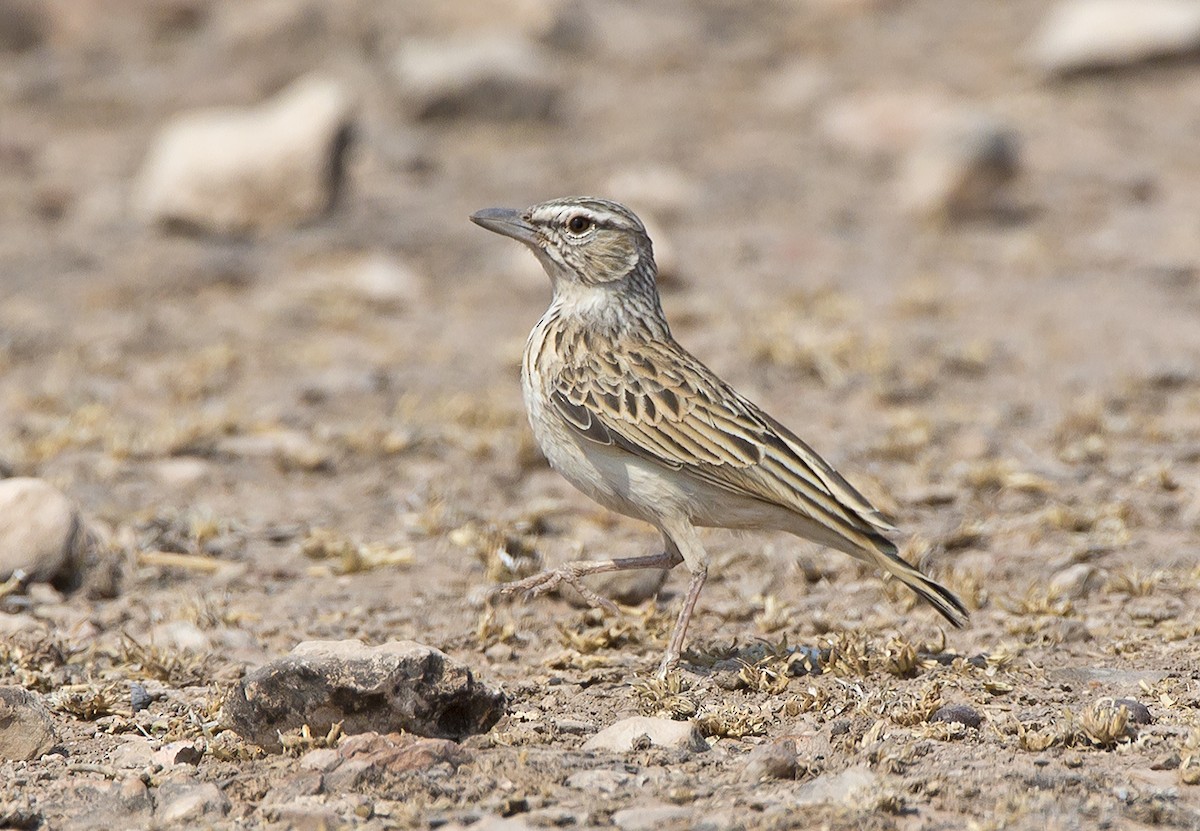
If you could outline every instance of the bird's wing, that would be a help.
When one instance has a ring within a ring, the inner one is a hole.
[[[620,448],[639,457],[735,492],[788,508],[836,529],[874,536],[895,529],[857,490],[795,435],[737,393],[676,343],[644,342],[617,352],[590,353],[565,366],[555,377],[550,393],[551,402],[565,421],[586,440]]]

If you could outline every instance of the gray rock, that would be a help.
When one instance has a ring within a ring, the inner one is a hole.
[[[673,805],[653,805],[649,806],[636,806],[620,810],[614,813],[612,819],[614,824],[623,831],[658,831],[662,828],[689,822],[692,816],[692,809],[686,807]]]
[[[37,694],[16,686],[2,686],[0,690],[0,759],[15,760],[19,761],[36,759],[49,752],[57,743],[58,739],[50,712]]]
[[[622,604],[634,606],[658,595],[670,572],[662,569],[641,569],[615,572],[588,581],[590,587],[602,596]],[[590,604],[576,592],[572,590],[563,592],[564,597],[570,605],[580,608],[589,608]]]
[[[1153,717],[1146,705],[1134,699],[1128,698],[1118,698],[1114,700],[1114,706],[1125,707],[1129,714],[1129,721],[1134,724],[1141,725],[1147,725],[1153,723]]]
[[[341,180],[342,167],[351,132],[353,104],[349,93],[333,79],[313,76],[298,80],[271,99],[255,107],[198,110],[177,116],[158,133],[140,174],[136,197],[137,208],[146,221],[220,234],[236,234],[294,226],[319,217],[333,206]]]
[[[36,0],[5,0],[0,5],[0,52],[23,52],[37,47],[45,40],[49,26],[44,3]]]
[[[423,737],[458,739],[487,730],[501,717],[506,701],[503,693],[476,680],[470,669],[434,648],[410,641],[393,642],[370,648],[355,640],[339,641],[312,641],[299,644],[291,653],[264,666],[242,680],[224,703],[223,716],[229,727],[248,740],[273,751],[281,748],[277,733],[308,725],[314,733],[325,733],[334,722],[342,722],[344,732],[351,734],[382,730],[411,732]]]
[[[298,762],[301,768],[323,772],[327,772],[338,766],[342,760],[337,750],[330,748],[318,748],[305,753]]]
[[[795,741],[791,739],[783,739],[758,746],[749,755],[747,761],[740,775],[742,781],[756,783],[764,780],[781,779],[795,779],[797,770],[797,751]]]
[[[794,805],[850,805],[864,802],[879,789],[879,776],[866,767],[856,766],[838,773],[824,774],[804,783],[794,792]]]
[[[1032,62],[1049,74],[1061,75],[1127,66],[1153,59],[1192,53],[1200,49],[1200,4],[1192,0],[1065,0],[1054,7],[1036,32],[1029,47]]]
[[[6,580],[19,570],[32,581],[47,581],[63,575],[75,566],[83,540],[79,518],[70,500],[56,488],[41,479],[20,477],[0,480],[0,580]]]
[[[1060,570],[1051,577],[1048,584],[1048,588],[1051,593],[1059,597],[1075,600],[1086,598],[1092,594],[1104,584],[1104,577],[1100,570],[1094,566],[1086,563],[1076,563]]]
[[[500,121],[527,119],[548,120],[553,116],[561,90],[560,74],[546,52],[534,42],[520,37],[476,36],[455,39],[409,40],[402,47],[394,62],[394,71],[400,83],[407,104],[418,119],[467,118]]]
[[[696,725],[692,722],[675,721],[667,719],[638,716],[621,720],[596,734],[583,745],[583,750],[620,752],[624,753],[638,748],[648,741],[648,745],[672,749],[682,749],[698,752],[709,750],[708,746]]]
[[[156,793],[156,804],[155,818],[160,824],[181,823],[194,823],[200,819],[222,817],[229,812],[231,805],[229,800],[215,784],[190,781],[166,782],[159,786]]]
[[[981,725],[983,718],[978,711],[966,704],[948,704],[940,707],[930,715],[928,721],[933,722],[959,723],[969,727],[977,729]]]

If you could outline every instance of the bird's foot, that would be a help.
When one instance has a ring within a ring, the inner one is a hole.
[[[545,571],[524,579],[504,584],[496,588],[495,593],[505,595],[520,594],[527,600],[552,591],[563,583],[570,585],[591,605],[614,613],[619,612],[616,604],[587,587],[581,581],[581,577],[589,572],[577,564],[569,563],[558,568]]]

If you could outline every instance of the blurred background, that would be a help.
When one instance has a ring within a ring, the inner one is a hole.
[[[1038,661],[1073,636],[1054,615],[1015,635],[1011,603],[1056,579],[1110,623],[1128,599],[1113,574],[1195,575],[1200,382],[1200,4],[1183,0],[964,3],[957,0],[499,0],[485,4],[358,0],[3,0],[0,20],[0,470],[50,486],[14,485],[0,503],[10,534],[39,509],[51,518],[0,553],[0,575],[35,575],[8,585],[0,632],[51,632],[95,647],[125,630],[167,648],[218,655],[202,682],[231,675],[308,637],[420,638],[516,679],[556,638],[545,606],[506,611],[532,639],[479,654],[471,592],[529,561],[647,553],[649,529],[598,510],[546,469],[526,429],[517,376],[524,337],[549,300],[549,284],[529,252],[469,224],[472,211],[585,193],[627,202],[648,224],[659,258],[665,307],[679,341],[826,455],[916,536],[907,548],[979,608],[963,651],[1012,639]],[[785,632],[800,640],[835,626],[895,626],[904,615],[934,622],[855,565],[792,540],[713,536],[725,566],[703,598],[695,637],[733,636],[770,603],[787,603]],[[63,495],[93,541],[84,554],[52,512]]]

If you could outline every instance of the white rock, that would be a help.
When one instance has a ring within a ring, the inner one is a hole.
[[[845,805],[857,804],[873,794],[879,788],[879,776],[864,766],[856,766],[835,774],[824,774],[804,783],[795,791],[793,804],[798,805],[840,804]]]
[[[906,157],[897,182],[898,196],[911,212],[919,215],[956,218],[979,214],[998,207],[1006,185],[1018,172],[1019,147],[1015,132],[996,119],[968,111],[945,116],[927,132]]]
[[[151,763],[155,752],[149,739],[138,736],[125,738],[111,753],[108,760],[113,767],[120,768],[143,768]]]
[[[650,805],[630,807],[613,813],[613,823],[623,831],[657,831],[665,826],[681,823],[692,816],[692,810],[686,807],[671,805]]]
[[[192,457],[181,456],[161,459],[153,463],[151,470],[156,479],[162,484],[170,488],[187,489],[197,486],[209,478],[212,473],[212,466],[203,459]]]
[[[0,686],[0,759],[24,761],[38,758],[52,749],[57,742],[57,738],[52,717],[39,695],[16,686]]]
[[[341,84],[329,78],[312,76],[300,79],[268,101],[254,107],[204,109],[178,115],[163,128],[155,140],[139,178],[136,197],[137,208],[148,221],[179,225],[216,233],[240,233],[297,225],[320,216],[332,206],[340,178],[342,161],[352,122],[353,101]]]
[[[403,44],[394,62],[394,72],[401,85],[406,100],[416,117],[423,119],[468,117],[488,120],[547,119],[552,118],[561,88],[560,75],[547,53],[533,41],[519,36],[484,35],[449,39],[410,39]]]
[[[193,827],[196,820],[206,817],[210,818],[223,816],[229,812],[231,806],[229,800],[214,783],[166,783],[158,788],[157,808],[154,818],[163,825],[174,823],[187,823]]]
[[[16,570],[21,570],[32,580],[50,580],[71,566],[81,540],[81,532],[79,518],[70,500],[56,488],[41,479],[19,477],[0,480],[0,580],[7,580]]]
[[[1104,577],[1100,570],[1094,566],[1086,563],[1076,563],[1057,572],[1050,579],[1048,586],[1051,593],[1059,597],[1075,600],[1084,598],[1092,594],[1104,584]]]
[[[1029,51],[1032,61],[1048,73],[1060,74],[1125,66],[1152,59],[1188,53],[1200,48],[1200,3],[1195,0],[1067,0],[1055,6],[1032,39]]]
[[[618,792],[630,785],[633,781],[633,775],[625,771],[606,769],[592,769],[574,772],[566,781],[567,786],[592,793],[610,795]]]
[[[685,749],[698,752],[709,750],[708,746],[694,722],[637,716],[621,720],[599,732],[583,745],[583,750],[622,752],[632,751],[641,740],[648,739],[651,745],[671,749]]]

